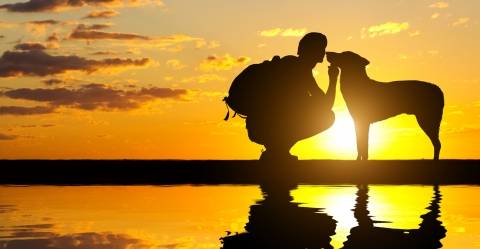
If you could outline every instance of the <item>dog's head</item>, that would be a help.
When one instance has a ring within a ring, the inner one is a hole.
[[[327,61],[331,63],[332,66],[336,66],[342,68],[340,69],[355,68],[359,68],[359,67],[363,68],[369,64],[370,62],[366,59],[355,53],[350,51],[346,51],[341,53],[332,52],[328,52],[326,53],[327,59]]]

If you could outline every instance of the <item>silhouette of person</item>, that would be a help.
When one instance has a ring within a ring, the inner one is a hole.
[[[331,245],[331,236],[335,234],[336,222],[332,217],[324,213],[320,213],[318,208],[299,207],[299,204],[291,202],[290,190],[296,188],[296,184],[274,183],[265,183],[260,186],[264,197],[264,200],[258,202],[250,207],[250,213],[249,220],[245,227],[246,232],[234,235],[226,236],[220,239],[223,245],[222,249],[243,249],[247,248],[256,249],[282,248],[289,249],[322,248],[333,248]]]
[[[323,62],[326,51],[327,39],[324,34],[311,32],[305,35],[299,42],[297,56],[289,55],[279,59],[279,67],[276,72],[275,82],[267,82],[273,88],[265,98],[263,102],[268,103],[259,106],[256,112],[248,115],[246,121],[246,126],[250,140],[265,146],[266,150],[261,155],[260,159],[296,159],[289,152],[292,146],[299,141],[315,135],[329,128],[334,122],[334,114],[331,110],[334,104],[336,85],[339,72],[338,67],[330,66],[328,71],[329,77],[329,86],[326,93],[318,86],[311,71],[317,64]]]
[[[358,222],[358,226],[351,229],[350,234],[342,249],[362,249],[366,248],[373,249],[381,249],[385,248],[398,249],[410,248],[417,249],[435,249],[443,247],[440,241],[446,234],[446,229],[438,219],[440,216],[440,206],[441,196],[438,185],[434,185],[434,192],[433,199],[427,208],[428,212],[421,216],[422,221],[418,229],[399,229],[379,227],[375,227],[376,222],[372,220],[368,210],[368,185],[359,185],[357,193],[357,202],[354,209],[354,216]]]

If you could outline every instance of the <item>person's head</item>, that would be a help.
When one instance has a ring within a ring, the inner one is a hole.
[[[322,62],[325,55],[325,51],[327,44],[327,40],[326,36],[320,33],[312,32],[307,34],[300,40],[297,54],[302,60],[313,68],[317,63]]]

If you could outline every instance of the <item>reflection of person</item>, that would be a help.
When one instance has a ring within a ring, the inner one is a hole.
[[[280,68],[275,72],[277,81],[272,83],[273,88],[267,98],[268,105],[261,106],[257,112],[247,115],[246,126],[250,140],[265,146],[266,150],[262,155],[260,159],[294,157],[289,154],[290,148],[299,141],[317,134],[329,128],[334,123],[334,114],[331,110],[334,102],[337,78],[340,70],[336,67],[330,67],[328,72],[330,81],[326,95],[318,86],[312,74],[312,70],[317,64],[322,62],[326,52],[327,40],[326,36],[320,33],[308,33],[300,40],[298,48],[298,56],[286,56],[280,59]]]
[[[333,248],[330,244],[331,240],[331,236],[335,234],[336,222],[332,217],[323,213],[319,213],[317,208],[298,207],[299,205],[291,202],[292,198],[288,192],[296,186],[292,185],[290,186],[279,184],[262,184],[261,188],[265,199],[251,206],[249,220],[245,227],[246,232],[221,238],[223,249],[233,249],[242,248],[261,249],[278,248],[293,249],[316,248]]]

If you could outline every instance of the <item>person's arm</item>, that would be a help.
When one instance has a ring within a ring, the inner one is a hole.
[[[328,89],[326,93],[326,108],[327,106],[329,110],[331,110],[334,104],[336,91],[337,80],[339,72],[339,68],[334,66],[329,66],[328,70],[329,80],[329,85]]]

